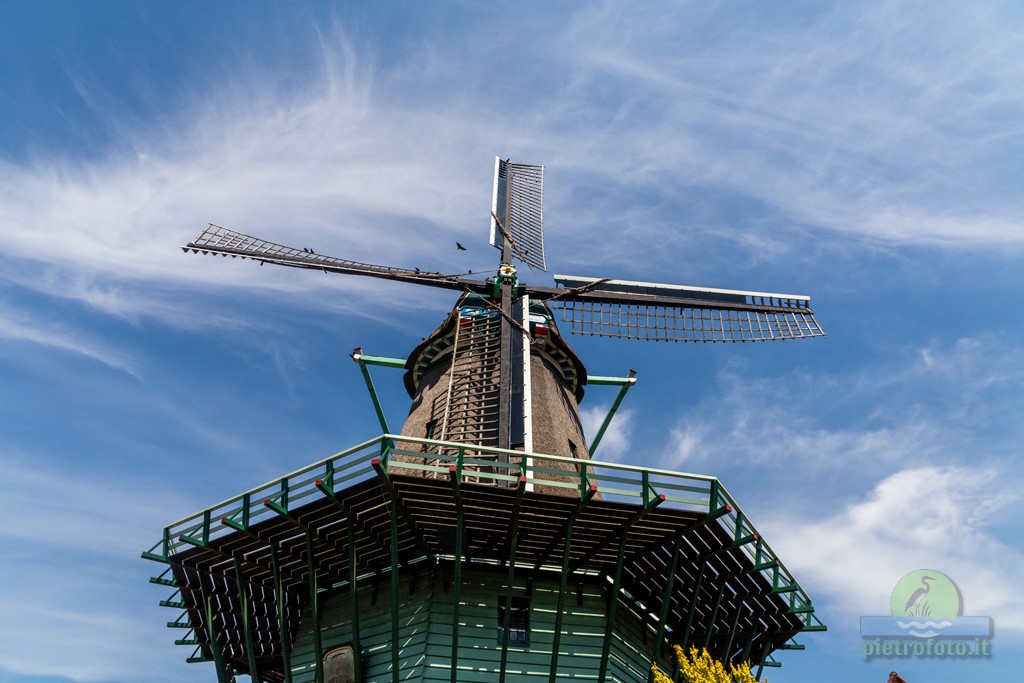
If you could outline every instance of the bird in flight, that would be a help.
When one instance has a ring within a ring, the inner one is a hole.
[[[462,251],[466,251],[467,249],[460,242],[456,242],[457,250]]]

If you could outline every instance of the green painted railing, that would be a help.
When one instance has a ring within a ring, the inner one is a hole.
[[[602,499],[650,506],[656,499],[663,506],[714,515],[732,536],[734,545],[748,555],[756,571],[764,574],[771,583],[773,592],[787,594],[791,613],[799,615],[807,631],[826,629],[813,613],[812,602],[716,477],[606,462],[503,449],[390,434],[383,434],[177,521],[165,527],[161,540],[141,556],[167,564],[179,550],[206,544],[278,514],[287,514],[318,496],[329,495],[374,477],[388,477],[389,469],[414,470],[448,479],[453,464],[459,480],[471,477],[484,482],[518,482],[525,476],[528,484],[576,490],[582,496],[594,481],[598,482]],[[550,479],[554,474],[564,480]],[[557,466],[572,465],[568,470]]]

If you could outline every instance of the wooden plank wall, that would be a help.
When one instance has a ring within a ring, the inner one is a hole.
[[[417,577],[415,594],[410,595],[410,578],[406,576],[399,581],[400,645],[400,680],[405,681],[450,681],[453,590],[450,568],[422,569]],[[460,605],[458,681],[469,683],[492,683],[497,680],[501,651],[498,629],[498,598],[506,593],[503,573],[464,569]],[[607,604],[603,582],[587,576],[579,592],[583,604],[578,604],[577,583],[571,580],[564,603],[557,681],[596,681],[605,630]],[[536,576],[530,586],[530,641],[528,647],[509,647],[506,680],[541,682],[549,677],[559,583],[556,573]],[[359,608],[366,683],[391,683],[391,639],[390,584],[386,579],[380,583],[375,604],[371,604],[372,586],[359,588]],[[622,683],[645,682],[653,636],[645,633],[638,616],[620,603],[612,645],[607,680]],[[327,597],[321,609],[323,650],[352,642],[348,593]],[[294,683],[315,683],[313,634],[307,611],[292,653]],[[516,597],[528,595],[526,579],[517,577]]]

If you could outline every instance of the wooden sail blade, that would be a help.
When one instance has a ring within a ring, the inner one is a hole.
[[[454,275],[424,272],[417,269],[408,269],[377,265],[317,254],[310,249],[300,249],[275,243],[214,224],[210,225],[193,241],[182,247],[183,251],[245,258],[273,264],[335,273],[376,277],[463,291],[486,292],[491,285],[483,281],[467,279]]]
[[[491,244],[499,249],[503,248],[503,237],[507,236],[511,244],[511,256],[529,266],[543,271],[547,270],[544,250],[543,211],[544,166],[540,165],[518,164],[496,158],[495,165],[494,191],[492,201]]]
[[[562,319],[573,333],[591,335],[661,341],[717,342],[764,341],[824,336],[824,332],[815,318],[808,296],[692,287],[654,283],[586,278],[556,275],[554,280],[564,287],[563,294],[550,297],[549,301],[562,309]]]

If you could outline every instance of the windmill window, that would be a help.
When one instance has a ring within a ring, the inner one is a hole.
[[[425,429],[424,438],[429,439],[434,439],[437,426],[437,420],[429,420],[426,425]],[[422,444],[420,448],[420,452],[428,452],[432,447],[428,444]]]
[[[577,449],[575,444],[572,440],[568,440],[569,455],[572,459],[577,459]],[[572,466],[574,467],[577,473],[582,475],[582,471],[580,463],[574,463]]]
[[[512,597],[511,610],[509,617],[509,646],[529,647],[529,598],[523,597]],[[499,596],[497,643],[503,643],[503,630],[506,608],[506,597]]]

